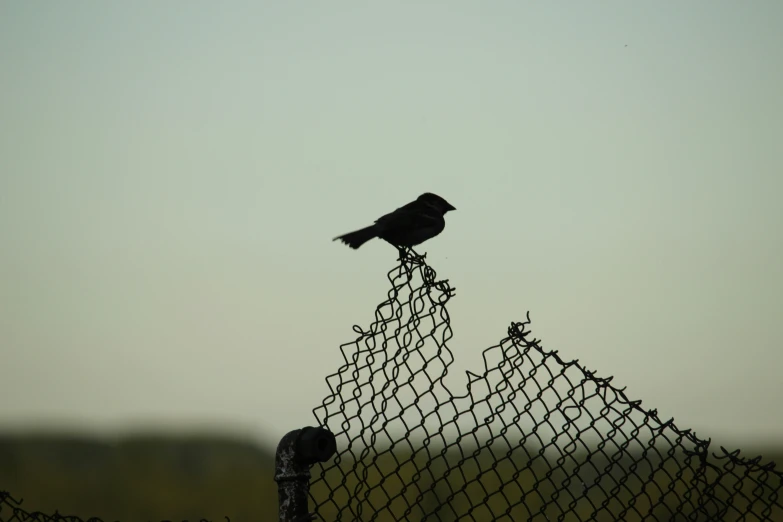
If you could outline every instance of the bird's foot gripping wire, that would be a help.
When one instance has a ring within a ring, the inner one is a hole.
[[[412,275],[413,271],[417,268],[422,268],[427,267],[426,261],[426,253],[422,254],[419,254],[410,247],[402,247],[398,246],[399,259],[401,267],[404,267],[409,279]]]
[[[399,261],[404,264],[411,265],[411,267],[426,265],[425,261],[427,254],[419,254],[410,247],[402,247],[398,246],[397,249],[398,249]]]

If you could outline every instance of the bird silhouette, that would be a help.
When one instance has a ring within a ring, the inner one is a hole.
[[[377,219],[373,225],[333,238],[341,241],[353,249],[357,249],[369,240],[377,237],[384,240],[397,248],[412,247],[420,244],[436,236],[442,232],[445,226],[444,215],[448,212],[456,209],[443,198],[433,193],[424,193],[415,200]]]

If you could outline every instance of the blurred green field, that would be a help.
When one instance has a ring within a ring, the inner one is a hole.
[[[26,511],[57,512],[63,515],[76,515],[82,518],[97,517],[107,520],[224,520],[227,515],[232,521],[275,520],[277,516],[277,491],[274,479],[274,450],[240,440],[202,436],[183,437],[139,436],[113,441],[65,436],[0,436],[0,489],[10,492],[15,499],[24,499],[22,506]]]
[[[274,450],[238,439],[203,436],[178,437],[138,436],[110,441],[68,436],[0,436],[0,490],[8,490],[26,511],[75,515],[84,519],[99,517],[106,521],[216,520],[246,521],[275,520],[277,516],[277,492],[274,480]],[[681,453],[661,466],[655,460],[637,455],[624,455],[613,463],[601,457],[585,460],[586,455],[574,455],[564,460],[561,468],[555,469],[557,456],[537,457],[537,451],[516,451],[507,457],[498,448],[482,450],[466,459],[452,450],[425,466],[426,459],[404,451],[387,452],[358,464],[344,459],[340,466],[349,472],[342,486],[343,472],[333,469],[326,477],[334,492],[331,502],[323,481],[314,483],[314,494],[325,503],[320,513],[328,522],[343,508],[342,520],[354,520],[347,508],[362,511],[361,519],[369,520],[374,512],[380,511],[379,520],[419,520],[425,512],[437,511],[440,520],[453,520],[470,511],[476,520],[536,520],[557,519],[569,505],[573,511],[564,520],[587,518],[606,498],[604,491],[618,490],[594,520],[611,520],[631,504],[621,520],[639,520],[653,503],[677,504],[675,495],[684,496],[693,473],[690,468],[678,472]],[[747,479],[743,482],[726,482],[726,491],[735,488],[750,496],[754,487]],[[661,520],[687,519],[688,510],[679,519],[662,504],[654,511]],[[783,462],[783,450],[755,452],[764,455],[764,461]],[[634,465],[633,477],[619,484],[613,477],[622,477]],[[526,499],[506,514],[506,497],[515,503],[522,498]],[[783,520],[783,512],[776,507],[769,520]],[[609,465],[612,469],[594,486],[595,478]],[[655,479],[647,484],[634,476],[651,476]],[[737,509],[744,509],[748,502],[737,498]],[[565,488],[559,486],[570,473],[573,477]],[[420,506],[407,511],[421,493]],[[779,479],[775,476],[769,486],[780,487]],[[764,505],[755,504],[754,512],[761,513]],[[717,498],[727,495],[722,491],[716,491]],[[393,468],[399,471],[383,479]]]

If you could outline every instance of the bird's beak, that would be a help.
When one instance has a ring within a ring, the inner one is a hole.
[[[456,208],[450,204],[447,203],[446,211],[451,211],[456,210]]]

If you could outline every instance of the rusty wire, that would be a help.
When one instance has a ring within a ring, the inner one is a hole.
[[[447,374],[454,358],[446,343],[453,337],[446,305],[455,294],[447,280],[439,280],[424,258],[412,251],[401,251],[399,264],[387,274],[391,287],[367,330],[355,325],[356,338],[340,347],[344,363],[325,379],[330,393],[313,412],[320,425],[335,433],[339,450],[333,461],[314,467],[310,495],[318,515],[325,521],[422,520],[606,521],[665,520],[783,520],[781,493],[783,474],[759,459],[746,460],[721,447],[719,453],[709,453],[710,442],[659,418],[657,411],[642,409],[640,401],[629,400],[624,392],[575,361],[564,361],[557,352],[544,350],[528,329],[531,319],[511,324],[504,339],[483,351],[484,366],[479,373],[467,372],[466,386]],[[448,387],[466,389],[459,395]]]
[[[57,512],[52,514],[48,514],[38,511],[30,512],[22,508],[23,500],[12,497],[10,493],[5,491],[0,491],[0,522],[102,522],[102,520],[94,517],[85,520],[75,516],[68,516],[62,515]]]
[[[57,512],[49,514],[39,511],[28,511],[23,506],[23,499],[15,498],[8,492],[0,490],[0,522],[104,522],[101,518],[93,517],[86,519],[71,515],[63,515]],[[229,517],[225,516],[225,522],[231,522]],[[201,518],[199,522],[211,522]],[[161,522],[173,522],[168,519]],[[181,522],[189,522],[185,520]]]

